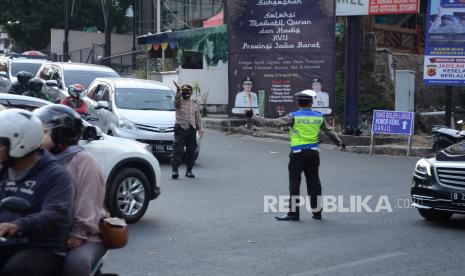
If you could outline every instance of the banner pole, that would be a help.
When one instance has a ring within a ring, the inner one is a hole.
[[[375,135],[372,131],[371,138],[370,149],[369,153],[370,155],[373,154],[374,149],[375,145]]]
[[[407,157],[410,157],[412,144],[412,135],[409,135],[408,142]]]

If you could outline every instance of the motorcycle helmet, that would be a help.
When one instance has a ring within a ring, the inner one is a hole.
[[[44,132],[41,120],[39,118],[29,111],[21,109],[8,109],[0,112],[0,138],[8,143],[8,152],[9,158],[21,158],[35,151],[40,148],[42,141]]]
[[[34,77],[28,81],[28,83],[30,90],[37,93],[41,91],[44,84],[44,83],[40,78]]]
[[[40,119],[46,128],[51,129],[51,136],[52,140],[56,147],[50,151],[53,153],[59,153],[64,147],[77,144],[80,139],[83,129],[83,124],[81,118],[78,113],[68,106],[59,104],[52,104],[44,106],[33,111],[33,114],[40,118]]]
[[[24,86],[28,84],[29,80],[33,78],[34,76],[29,72],[25,71],[21,71],[17,73],[16,77],[19,84]]]
[[[84,98],[85,88],[83,85],[79,84],[73,84],[68,87],[68,92],[70,96],[74,98],[78,98],[82,100]]]

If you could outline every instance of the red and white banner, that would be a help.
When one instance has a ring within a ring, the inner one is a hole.
[[[419,13],[420,0],[336,0],[336,16],[348,16],[369,15],[392,14],[415,13]]]

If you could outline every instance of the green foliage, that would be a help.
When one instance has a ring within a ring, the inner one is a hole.
[[[200,30],[186,30],[182,37],[178,37],[178,48],[176,57],[179,63],[182,63],[183,57],[183,51],[185,50],[202,52],[208,66],[216,66],[219,61],[227,62],[228,58],[228,44],[226,28],[225,26],[221,26]]]
[[[134,72],[135,78],[142,79],[147,79],[147,73],[146,69],[138,69],[134,70]]]
[[[0,0],[0,23],[13,41],[17,51],[36,49],[44,49],[50,42],[50,28],[64,28],[64,0],[49,0],[45,1],[23,0]],[[104,32],[104,22],[102,9],[100,5],[100,1],[92,0],[75,0],[72,17],[70,19],[70,29],[82,30],[86,27],[92,26],[96,26],[98,30]],[[128,29],[127,18],[125,18],[125,12],[132,0],[113,0],[113,22],[117,32],[123,32]],[[70,7],[73,1],[69,0]]]

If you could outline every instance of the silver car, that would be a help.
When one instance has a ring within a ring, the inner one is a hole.
[[[91,122],[100,127],[102,131],[110,135],[133,139],[151,145],[152,152],[157,156],[172,154],[173,148],[175,117],[174,98],[175,94],[171,89],[160,82],[136,79],[118,78],[98,78],[89,86],[87,94],[88,108],[91,117],[98,119]],[[196,157],[198,156],[199,146],[196,153]]]
[[[90,64],[63,62],[47,62],[42,64],[37,73],[37,76],[46,82],[45,91],[42,92],[46,93],[54,103],[67,96],[68,96],[68,86],[72,84],[78,83],[88,88],[93,80],[99,77],[120,77],[119,74],[109,67]]]

